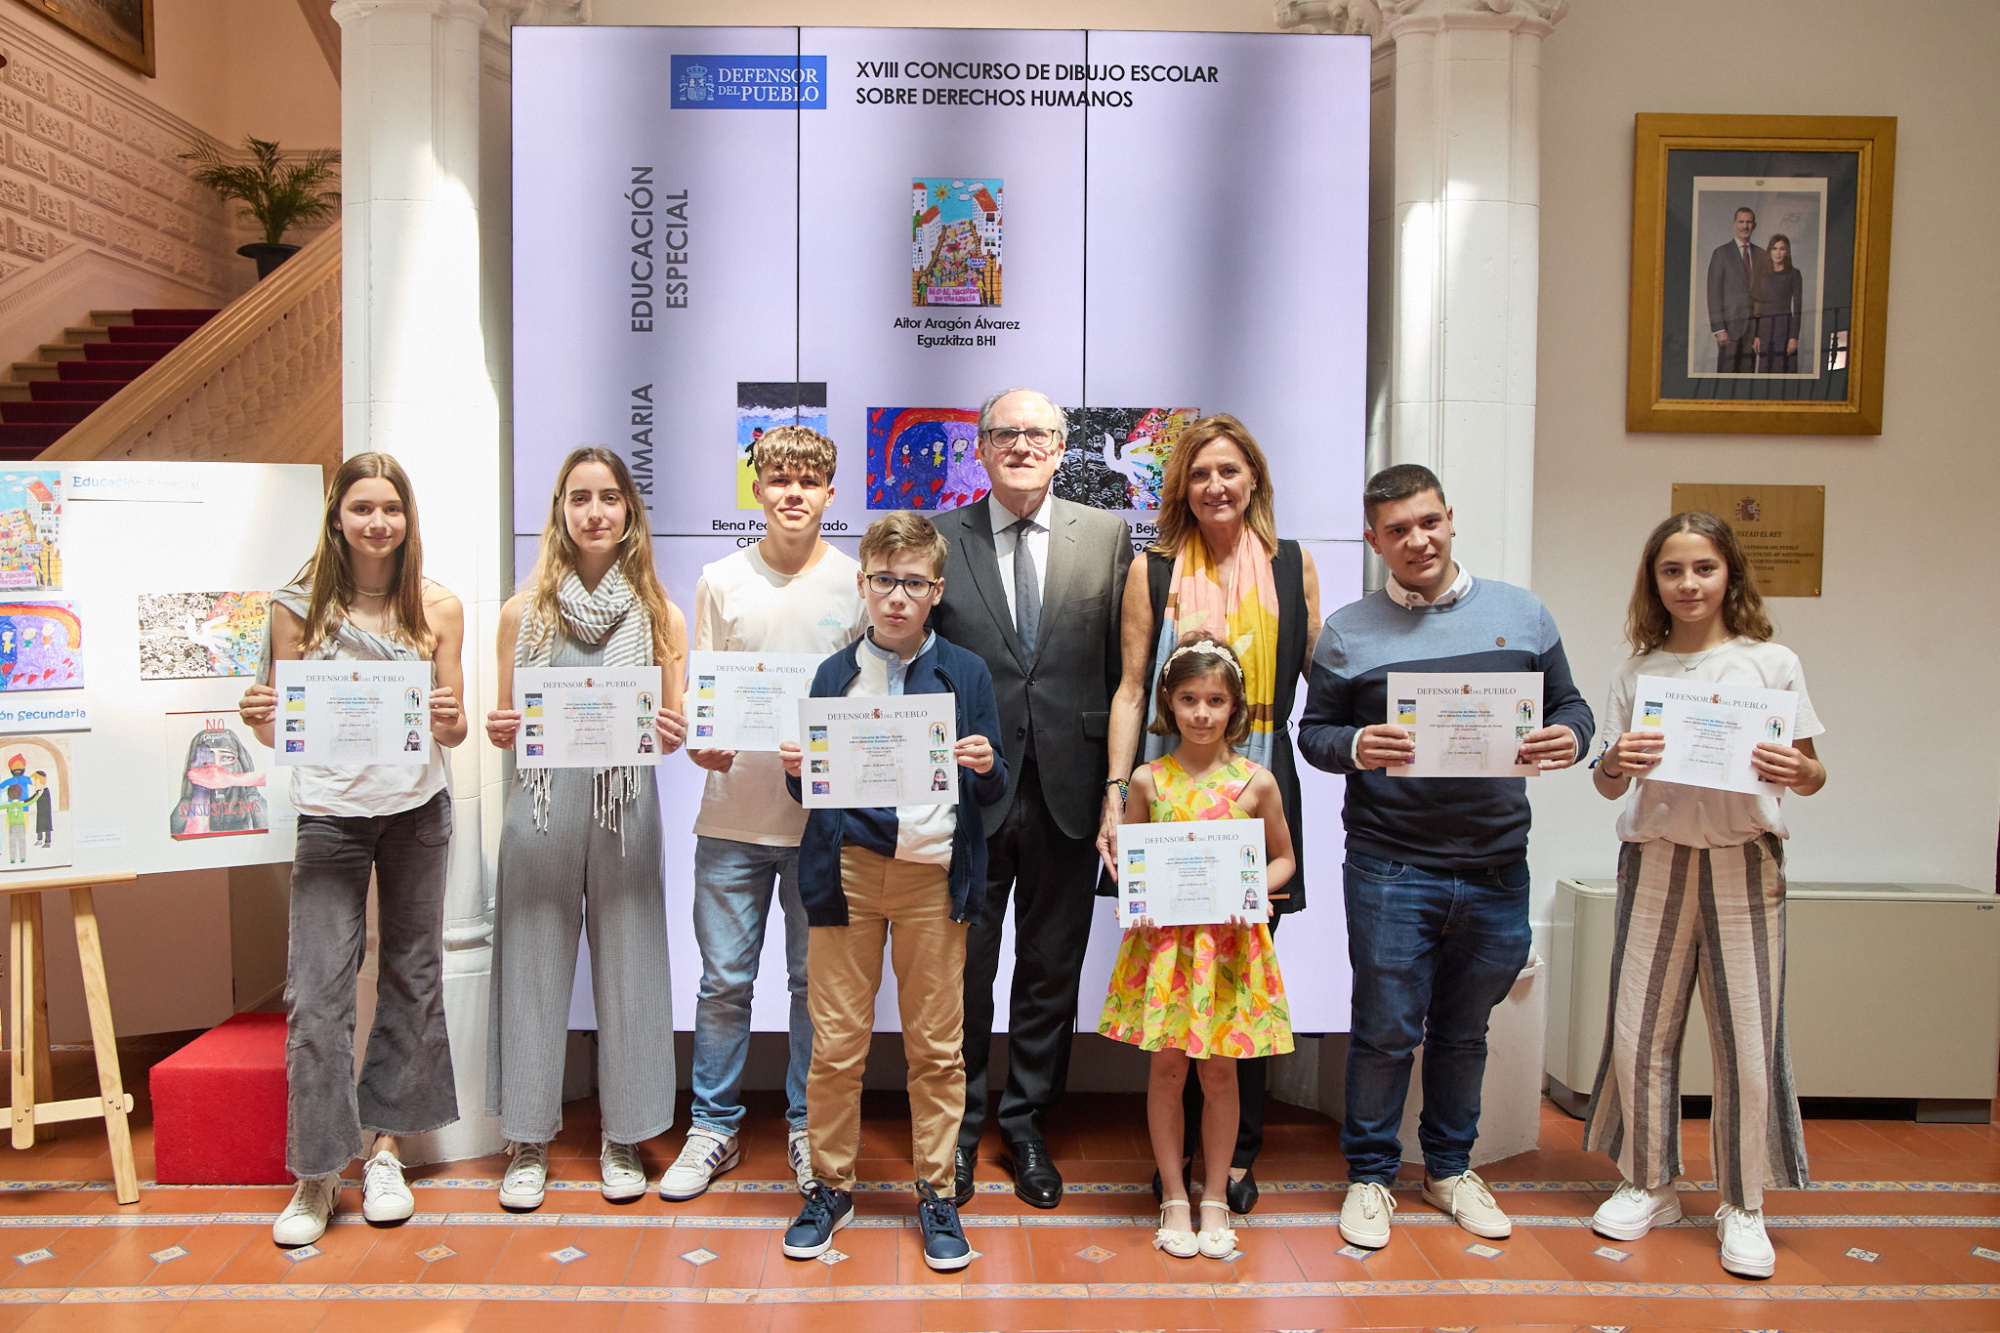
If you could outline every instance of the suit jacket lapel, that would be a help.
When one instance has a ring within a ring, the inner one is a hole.
[[[1041,645],[1048,642],[1053,628],[1051,619],[1067,602],[1071,585],[1075,580],[1080,560],[1077,538],[1077,515],[1070,503],[1058,499],[1052,508],[1050,537],[1048,544],[1048,569],[1044,571],[1042,609],[1039,633]],[[1039,654],[1039,644],[1029,655],[1030,664]]]
[[[965,557],[975,585],[1015,659],[1025,671],[1033,659],[1025,650],[1017,632],[998,564],[989,502],[983,497],[968,507],[967,526],[972,539],[965,544]]]

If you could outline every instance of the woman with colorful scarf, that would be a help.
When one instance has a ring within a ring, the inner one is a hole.
[[[600,1173],[604,1197],[620,1201],[646,1192],[647,1179],[634,1145],[667,1131],[672,1122],[675,1080],[660,811],[651,767],[520,769],[501,835],[489,1045],[488,1113],[500,1116],[513,1153],[498,1196],[508,1209],[532,1209],[543,1202],[550,1142],[558,1132],[568,1017],[580,932],[587,923],[598,1026],[598,1084],[602,1126]],[[657,580],[643,504],[623,460],[606,448],[578,448],[562,464],[534,574],[502,609],[498,648],[498,696],[512,705],[517,668],[663,666],[663,697],[654,724],[660,754],[673,753],[686,737],[681,707],[686,625]],[[512,750],[523,712],[511,706],[488,713],[487,737],[498,748]]]
[[[1111,866],[1125,782],[1138,762],[1155,760],[1172,748],[1177,737],[1147,733],[1161,665],[1183,634],[1204,629],[1230,645],[1242,664],[1252,729],[1238,751],[1274,774],[1298,856],[1298,871],[1271,903],[1276,915],[1305,908],[1304,841],[1297,770],[1289,729],[1297,683],[1308,671],[1320,624],[1317,571],[1296,541],[1280,541],[1276,535],[1270,471],[1263,453],[1243,423],[1224,413],[1195,422],[1177,439],[1163,479],[1157,539],[1128,575],[1122,606],[1123,675],[1112,706],[1108,740],[1111,775],[1100,851]],[[1241,1117],[1228,1190],[1231,1211],[1247,1214],[1259,1195],[1251,1167],[1262,1145],[1266,1066],[1262,1059],[1238,1060]],[[1196,1080],[1190,1079],[1185,1107],[1188,1155],[1200,1138],[1200,1101]]]

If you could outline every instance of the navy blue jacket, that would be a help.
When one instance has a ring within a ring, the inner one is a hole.
[[[844,835],[850,827],[867,827],[873,836],[855,839],[858,846],[883,841],[893,849],[896,825],[895,808],[811,809],[799,849],[798,882],[810,926],[847,926],[847,903],[841,883],[840,856]],[[948,882],[952,901],[951,920],[962,922],[976,918],[983,906],[987,873],[987,848],[981,808],[1001,800],[1007,789],[1006,762],[996,742],[992,769],[982,775],[955,764],[959,796]],[[957,736],[998,737],[1000,724],[989,669],[980,658],[934,634],[931,645],[908,665],[904,682],[904,694],[954,693]],[[859,640],[821,662],[809,692],[815,698],[844,697],[858,675]],[[803,795],[799,777],[787,776],[787,788],[796,801]]]

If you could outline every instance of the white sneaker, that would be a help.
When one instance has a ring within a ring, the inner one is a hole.
[[[382,1150],[369,1160],[364,1169],[363,1198],[363,1216],[370,1223],[400,1222],[408,1219],[414,1213],[414,1198],[403,1177],[402,1163],[390,1152]]]
[[[634,1145],[616,1144],[605,1138],[601,1140],[600,1162],[601,1192],[606,1199],[614,1202],[628,1200],[645,1193],[648,1185],[647,1175]]]
[[[1366,1181],[1350,1184],[1342,1205],[1339,1226],[1340,1235],[1350,1244],[1367,1248],[1381,1248],[1387,1244],[1390,1236],[1390,1217],[1396,1210],[1396,1201],[1388,1189],[1379,1182]]]
[[[1668,1225],[1682,1220],[1683,1212],[1676,1189],[1671,1185],[1651,1190],[1626,1180],[1595,1212],[1590,1225],[1596,1233],[1609,1239],[1628,1241],[1640,1239],[1656,1225]]]
[[[740,1159],[738,1140],[735,1135],[725,1135],[698,1125],[691,1128],[681,1153],[663,1175],[659,1187],[660,1196],[667,1201],[686,1201],[698,1197],[709,1188],[713,1177],[736,1166]]]
[[[294,1247],[312,1244],[324,1234],[338,1194],[340,1182],[337,1175],[302,1179],[298,1181],[293,1197],[274,1222],[272,1232],[274,1243],[284,1247]]]
[[[1775,1252],[1766,1234],[1760,1211],[1740,1209],[1725,1203],[1717,1211],[1720,1263],[1725,1270],[1742,1277],[1762,1278],[1771,1277],[1775,1270]]]
[[[1495,1201],[1489,1189],[1475,1172],[1469,1170],[1460,1175],[1438,1179],[1431,1178],[1427,1172],[1423,1192],[1424,1199],[1452,1216],[1458,1225],[1473,1234],[1486,1238],[1499,1239],[1511,1236],[1511,1222]]]
[[[538,1143],[514,1143],[512,1147],[512,1156],[499,1190],[499,1201],[502,1207],[513,1210],[532,1210],[540,1207],[544,1201],[548,1167],[546,1144]]]
[[[789,1164],[794,1171],[797,1187],[802,1196],[815,1178],[812,1169],[809,1132],[805,1127],[789,1129],[787,1141],[787,1153]]]

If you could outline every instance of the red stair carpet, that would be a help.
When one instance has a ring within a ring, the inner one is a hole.
[[[83,359],[52,362],[57,378],[28,380],[30,400],[0,402],[0,461],[34,458],[219,312],[205,309],[135,309],[131,325],[114,325],[105,330],[110,341],[82,343]]]

